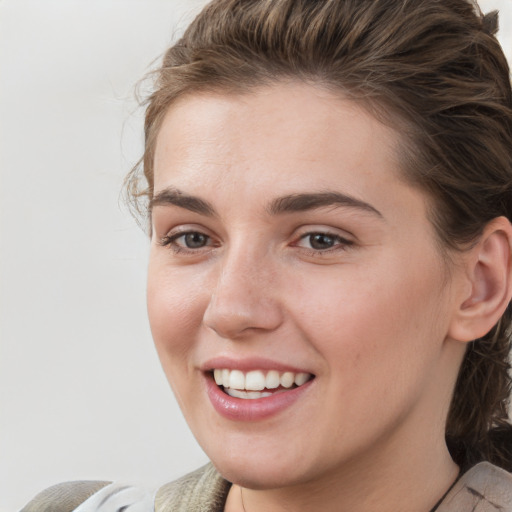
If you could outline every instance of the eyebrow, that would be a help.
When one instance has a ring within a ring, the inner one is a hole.
[[[272,215],[277,215],[311,210],[324,207],[347,207],[354,208],[368,212],[382,218],[384,217],[377,209],[368,203],[348,195],[336,192],[328,191],[329,192],[305,193],[291,194],[276,198],[270,202],[266,209]],[[205,216],[213,217],[217,215],[215,209],[211,203],[199,198],[185,193],[173,187],[169,187],[159,192],[150,200],[149,209],[152,210],[154,206],[169,205],[174,205]]]
[[[149,207],[150,213],[154,206],[169,205],[177,206],[202,215],[212,217],[216,215],[215,210],[210,203],[197,197],[189,195],[175,188],[169,187],[159,192],[150,200]]]
[[[356,208],[376,215],[383,218],[383,215],[373,206],[359,199],[341,193],[328,191],[328,192],[309,193],[293,194],[274,199],[270,204],[268,208],[269,212],[274,215],[292,212],[297,212],[310,210],[323,207],[345,207]]]

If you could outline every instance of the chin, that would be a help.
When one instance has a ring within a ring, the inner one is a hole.
[[[257,490],[265,490],[286,487],[302,482],[303,478],[293,472],[292,474],[289,467],[284,467],[278,464],[270,464],[265,466],[247,461],[222,461],[218,463],[214,460],[213,462],[217,469],[225,479],[242,487]]]
[[[318,461],[309,463],[305,457],[298,458],[297,454],[303,454],[289,443],[290,453],[276,449],[265,450],[255,444],[251,448],[240,450],[230,449],[214,450],[207,453],[217,469],[226,480],[246,488],[257,490],[281,488],[304,483],[313,478],[311,469],[319,466]]]

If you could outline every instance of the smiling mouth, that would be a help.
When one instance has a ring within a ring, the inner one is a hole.
[[[253,370],[248,372],[244,372],[240,370],[220,369],[213,369],[213,376],[216,384],[220,387],[223,392],[232,397],[244,399],[253,399],[266,398],[301,386],[314,378],[314,375],[309,373],[281,372],[274,370],[267,371],[259,370]]]

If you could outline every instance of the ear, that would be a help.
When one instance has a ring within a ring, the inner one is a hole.
[[[448,335],[456,341],[467,342],[480,338],[489,332],[500,319],[511,300],[512,294],[512,225],[506,217],[499,217],[492,220],[486,227],[477,244],[465,254],[464,263],[466,273],[464,277],[465,282],[457,304],[457,309],[452,319]]]

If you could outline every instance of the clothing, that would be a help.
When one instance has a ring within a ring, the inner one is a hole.
[[[166,484],[155,491],[151,491],[143,488],[102,481],[74,482],[62,483],[44,490],[23,508],[20,512],[223,512],[224,506],[231,484],[221,477],[211,463],[173,482]]]
[[[476,465],[463,475],[447,495],[435,512],[512,512],[512,474],[487,462],[483,462]]]
[[[140,488],[105,482],[70,482],[51,487],[38,495],[20,512],[223,512],[225,502],[231,484],[222,478],[212,465],[208,464],[200,469],[162,487],[155,491],[150,491]],[[473,467],[459,479],[438,507],[435,512],[512,512],[512,474],[488,463],[484,462]]]

